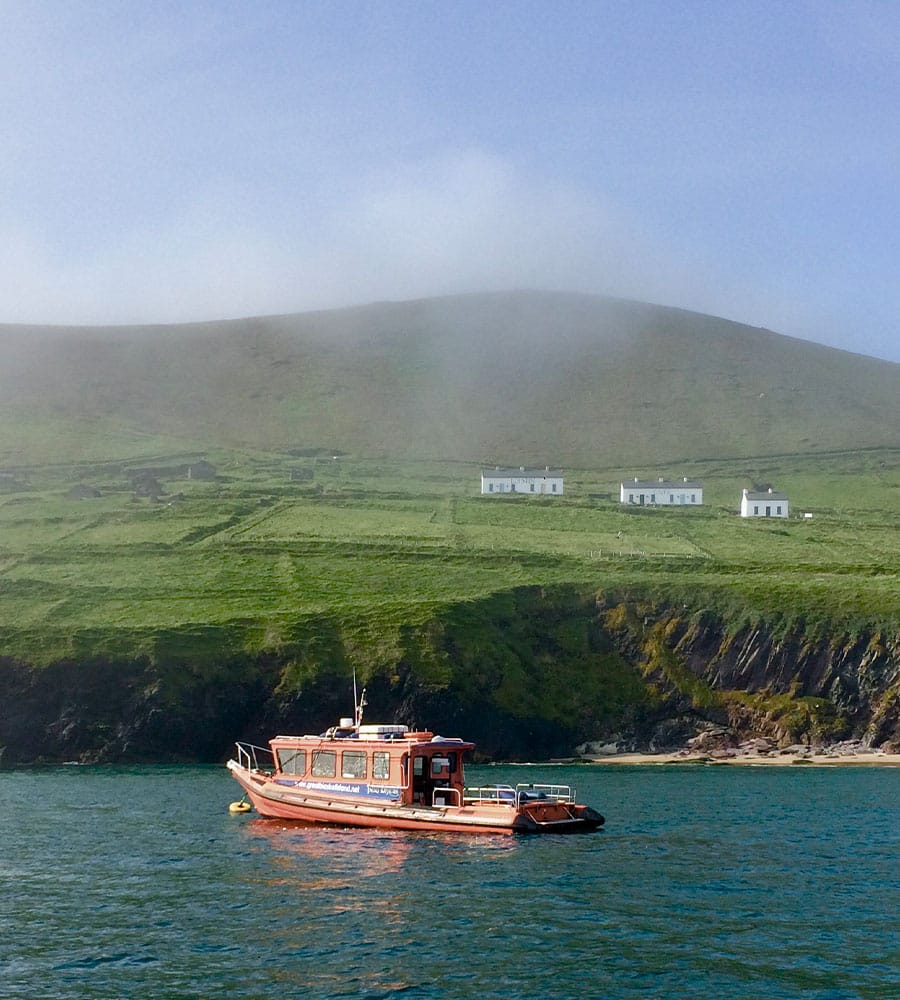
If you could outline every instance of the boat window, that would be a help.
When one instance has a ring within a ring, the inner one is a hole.
[[[420,777],[424,775],[424,757],[413,757],[413,773],[414,777]]]
[[[439,775],[445,767],[449,767],[449,759],[445,756],[433,756],[431,764],[431,771],[432,775]]]
[[[332,751],[314,751],[312,757],[312,775],[319,777],[335,777],[336,754]]]
[[[387,780],[390,776],[390,753],[376,750],[373,754],[373,779]]]
[[[288,774],[303,775],[306,771],[306,751],[293,749],[279,749],[278,756],[279,767],[282,773]]]
[[[342,777],[347,778],[366,778],[366,753],[363,751],[344,751],[342,755]]]

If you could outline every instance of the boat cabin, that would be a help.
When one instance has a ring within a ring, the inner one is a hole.
[[[457,738],[444,738],[427,731],[409,731],[405,725],[355,725],[352,719],[342,719],[338,725],[317,736],[277,736],[270,741],[275,767],[274,781],[280,785],[320,792],[333,792],[342,796],[356,796],[404,805],[435,806],[459,806],[463,805],[464,777],[463,754],[475,745]]]

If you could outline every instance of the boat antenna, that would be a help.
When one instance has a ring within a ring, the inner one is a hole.
[[[367,703],[365,686],[362,690],[356,709],[356,727],[359,728],[362,722],[364,708]]]
[[[356,671],[354,665],[353,672],[353,692],[354,698],[355,726],[358,730],[362,720],[364,707],[367,704],[365,695],[367,690],[364,687],[361,694],[358,698],[357,694]]]

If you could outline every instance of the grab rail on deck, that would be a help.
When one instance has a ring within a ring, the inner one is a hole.
[[[274,767],[274,756],[270,748],[266,748],[243,742],[236,742],[237,756],[237,761],[239,765],[247,770],[257,771],[266,770],[272,770]],[[257,752],[267,755],[268,763],[264,766],[260,764],[257,756]]]
[[[432,794],[432,805],[435,807],[445,807],[450,806],[459,808],[461,804],[460,789],[448,786],[440,786],[434,788]]]

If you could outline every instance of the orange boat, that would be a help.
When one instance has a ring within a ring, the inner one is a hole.
[[[605,818],[589,806],[577,803],[571,786],[540,784],[465,786],[463,755],[475,745],[458,738],[445,738],[426,731],[410,731],[405,725],[362,725],[363,694],[355,719],[345,718],[321,735],[277,736],[269,741],[269,749],[238,742],[236,758],[226,764],[259,816],[335,825],[466,833],[565,833],[597,830]]]

